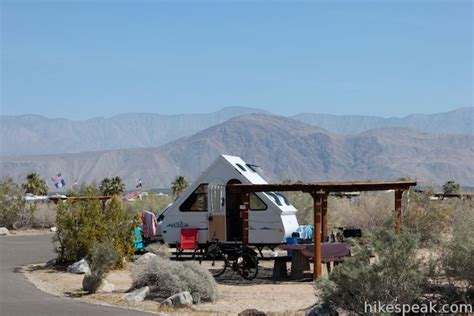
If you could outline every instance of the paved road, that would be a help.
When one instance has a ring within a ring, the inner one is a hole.
[[[23,274],[15,271],[25,264],[45,262],[54,257],[51,240],[52,234],[32,236],[18,236],[0,237],[0,316],[35,315],[46,315],[50,316],[63,315],[137,315],[144,316],[153,314],[131,311],[124,309],[89,304],[73,300],[58,297],[47,294],[35,288],[32,284],[28,282]]]

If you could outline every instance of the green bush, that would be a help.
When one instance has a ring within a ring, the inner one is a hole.
[[[24,192],[19,185],[14,182],[12,178],[8,178],[5,180],[0,180],[0,226],[5,227],[9,229],[14,228],[17,222],[25,208]]]
[[[413,235],[405,233],[397,235],[391,230],[376,230],[370,234],[364,243],[360,243],[353,247],[353,256],[347,259],[344,263],[337,266],[329,276],[329,279],[323,279],[316,282],[316,286],[321,292],[321,297],[325,303],[353,312],[364,314],[365,303],[370,304],[377,302],[384,304],[413,304],[423,292],[427,281],[425,268],[417,257],[417,241]]]
[[[94,245],[90,252],[90,265],[91,273],[84,276],[83,283],[83,289],[90,293],[95,293],[108,272],[112,269],[113,266],[116,266],[121,259],[115,248],[113,243],[109,241],[104,242],[100,242]]]
[[[57,216],[56,221],[57,231],[54,237],[55,248],[60,262],[73,262],[81,259],[90,254],[91,249],[98,243],[103,242],[110,241],[117,252],[120,258],[131,257],[133,253],[133,244],[134,244],[132,232],[137,225],[137,218],[135,218],[124,210],[121,201],[115,197],[106,203],[104,210],[101,203],[98,199],[80,200],[69,200],[58,205]],[[122,260],[118,260],[118,265],[122,265]],[[91,198],[95,197],[91,194]]]
[[[196,262],[180,262],[172,261],[159,257],[155,257],[148,260],[145,265],[137,265],[132,274],[134,288],[139,288],[145,286],[150,286],[152,292],[159,297],[164,299],[172,295],[188,290],[191,294],[195,303],[199,303],[202,301],[216,301],[218,296],[217,285],[214,279],[208,270],[200,265]]]

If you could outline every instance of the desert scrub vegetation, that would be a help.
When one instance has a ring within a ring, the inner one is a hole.
[[[79,260],[86,256],[90,255],[90,252],[97,243],[110,241],[117,252],[120,258],[130,258],[133,254],[133,247],[134,243],[132,233],[134,229],[138,224],[138,218],[125,211],[121,202],[116,196],[108,201],[103,210],[101,201],[94,199],[94,189],[91,188],[90,200],[70,200],[58,204],[56,223],[57,231],[53,239],[59,262],[71,262]],[[121,265],[123,260],[119,260],[116,264]]]
[[[444,290],[444,301],[448,303],[455,301],[460,301],[474,305],[474,236],[472,232],[474,225],[474,207],[463,209],[458,209],[454,212],[452,229],[450,234],[451,238],[442,244],[442,253],[440,258],[441,264],[438,265],[440,277],[442,282],[438,282]]]
[[[56,212],[54,203],[44,201],[34,202],[26,202],[24,195],[24,189],[19,185],[14,182],[12,178],[8,178],[0,181],[0,226],[10,229],[31,228],[39,228],[50,227],[54,224]]]
[[[140,215],[142,210],[146,210],[152,212],[156,214],[157,213],[168,205],[172,200],[170,196],[166,195],[149,194],[149,195],[143,197],[132,202],[124,202],[125,209],[132,214]]]
[[[172,261],[159,257],[152,257],[145,264],[136,266],[132,272],[133,284],[133,288],[139,288],[145,286],[149,286],[153,294],[158,298],[165,299],[170,296],[187,290],[192,296],[195,304],[205,301],[215,302],[218,297],[217,285],[214,279],[208,270],[200,265],[196,262],[182,262]]]
[[[95,244],[92,248],[89,255],[91,273],[84,276],[83,283],[83,289],[90,293],[95,293],[100,286],[106,275],[113,267],[118,265],[119,261],[121,260],[120,256],[117,252],[115,247],[113,243],[109,241],[101,242]]]
[[[386,304],[414,304],[427,287],[428,266],[423,264],[422,260],[417,255],[418,246],[416,236],[405,232],[398,235],[391,230],[380,229],[372,232],[353,248],[353,256],[348,258],[344,263],[335,267],[328,279],[320,279],[314,284],[320,292],[323,300],[326,304],[359,314],[365,314],[364,308],[365,302],[372,304],[377,301]]]
[[[172,252],[168,245],[157,242],[150,244],[145,248],[146,251],[154,254],[158,256],[163,258],[167,258],[171,257],[172,253]]]

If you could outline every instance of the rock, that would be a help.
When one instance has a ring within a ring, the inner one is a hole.
[[[193,303],[193,299],[191,295],[188,291],[185,291],[171,296],[164,300],[161,304],[170,306],[174,307],[178,307],[191,306]]]
[[[143,301],[150,292],[150,288],[147,286],[145,286],[123,296],[122,299],[128,302],[129,303],[135,303]]]
[[[96,292],[99,293],[111,293],[115,291],[115,287],[114,284],[107,282],[104,278],[101,283],[99,287]]]
[[[81,274],[90,273],[90,271],[91,271],[88,263],[84,258],[79,261],[68,266],[67,268],[67,272],[77,274]]]
[[[267,314],[265,312],[259,311],[256,309],[247,309],[237,314],[240,316],[266,316]]]
[[[109,293],[114,292],[115,288],[114,284],[108,282],[104,279],[100,279],[99,277],[95,275],[90,273],[86,273],[84,276],[82,284],[84,290],[90,293]]]
[[[52,259],[48,261],[47,262],[45,266],[49,268],[54,267],[57,263],[57,259],[55,258],[53,259]]]
[[[329,306],[321,304],[318,304],[306,311],[305,315],[308,316],[338,316],[339,314],[335,309]]]
[[[57,227],[51,227],[50,230],[52,232],[57,232]]]
[[[138,258],[135,262],[135,263],[140,265],[145,264],[151,259],[154,258],[158,257],[158,256],[152,253],[146,253]]]
[[[6,236],[10,235],[10,234],[9,230],[5,227],[0,227],[0,236]]]

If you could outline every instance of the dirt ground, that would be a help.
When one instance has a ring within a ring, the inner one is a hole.
[[[304,315],[304,310],[318,302],[312,282],[308,279],[304,281],[275,281],[271,279],[273,261],[262,260],[259,265],[259,273],[256,279],[249,281],[242,279],[238,274],[227,273],[216,279],[218,284],[219,298],[215,303],[208,303],[195,305],[190,309],[181,309],[177,310],[161,308],[158,302],[149,300],[131,305],[120,299],[130,287],[132,282],[130,271],[134,264],[129,263],[124,270],[111,271],[105,280],[115,285],[114,293],[86,295],[82,290],[82,283],[83,275],[72,274],[48,268],[43,264],[31,265],[24,268],[24,272],[28,280],[40,289],[54,295],[78,299],[92,303],[112,305],[158,313],[198,315],[236,315],[246,309],[256,309],[274,315]],[[202,265],[207,266],[208,262],[203,261]]]
[[[53,234],[55,233],[51,232],[49,228],[41,228],[37,229],[13,229],[9,230],[10,234],[10,236],[27,236],[38,235],[49,234]]]

